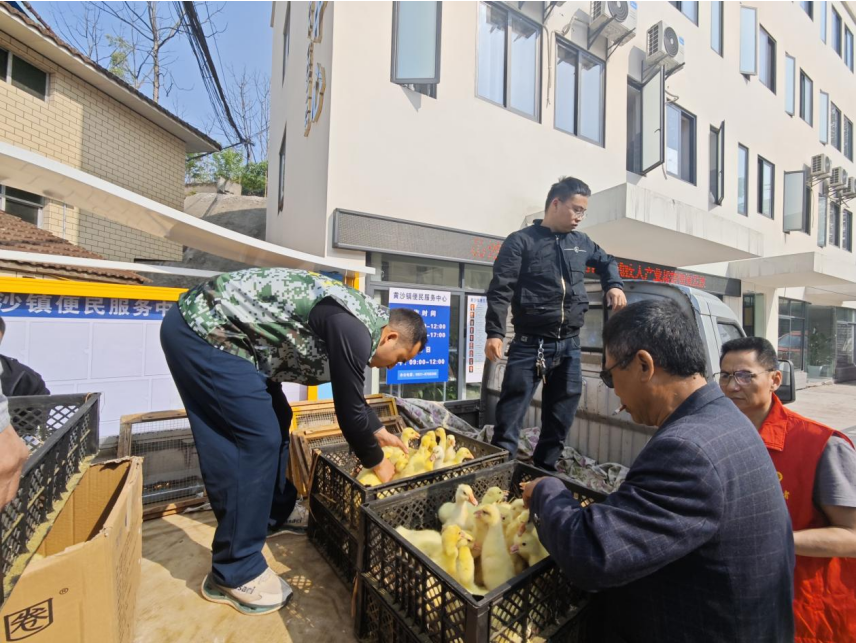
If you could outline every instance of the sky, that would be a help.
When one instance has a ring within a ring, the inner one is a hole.
[[[272,30],[270,26],[271,2],[248,1],[242,2],[233,0],[225,3],[196,2],[198,14],[204,18],[203,4],[224,9],[214,20],[220,33],[208,42],[222,84],[229,80],[228,66],[233,67],[237,73],[245,66],[250,73],[257,71],[269,79],[271,63]],[[161,96],[161,105],[205,132],[205,124],[210,122],[213,111],[196,62],[185,37],[179,36],[167,45],[175,61],[171,67],[176,87],[168,97]],[[34,8],[59,35],[63,36],[63,20],[72,25],[83,13],[85,2],[43,2],[31,2]],[[118,33],[119,25],[113,17],[104,16],[104,33]],[[210,134],[222,144],[232,143],[234,139],[229,140],[216,130]],[[134,2],[133,5],[142,6],[143,2]],[[150,96],[150,87],[143,92]],[[118,1],[111,5],[122,5]]]

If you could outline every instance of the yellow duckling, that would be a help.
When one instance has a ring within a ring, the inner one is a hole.
[[[459,546],[457,551],[456,572],[455,578],[466,590],[475,595],[485,595],[488,591],[475,583],[475,561],[471,550],[473,541],[472,537],[466,533],[462,533],[470,537],[470,539],[465,539],[464,545]]]
[[[427,467],[426,471],[432,471],[437,467],[437,463],[441,463],[439,467],[442,467],[443,449],[439,444],[432,449],[431,454],[428,460]]]
[[[404,451],[397,447],[393,446],[383,446],[382,449],[385,457],[394,465],[398,460],[406,455]]]
[[[448,435],[446,438],[447,444],[446,451],[444,457],[444,465],[448,466],[454,464],[456,459],[456,439],[454,435]]]
[[[402,432],[401,436],[401,440],[409,447],[413,441],[418,441],[420,437],[419,433],[411,427],[406,427]]]
[[[456,566],[459,546],[464,545],[473,538],[469,534],[463,531],[460,526],[454,525],[450,525],[443,528],[441,535],[442,547],[442,551],[440,555],[433,559],[445,572],[454,578],[457,572]]]
[[[443,545],[440,532],[432,530],[412,530],[399,525],[396,530],[402,537],[411,543],[418,549],[432,559],[441,555],[443,551]]]
[[[514,537],[522,533],[525,529],[530,517],[529,510],[523,509],[506,527],[505,536],[507,545],[510,548],[514,541]]]
[[[477,501],[470,486],[466,484],[460,484],[456,490],[454,501],[443,504],[438,511],[438,517],[444,526],[454,524],[464,528],[470,524],[472,511],[470,506],[477,506]]]
[[[438,446],[443,450],[439,460],[435,461],[435,468],[439,469],[444,466],[446,450],[447,450],[447,438],[446,431],[442,426],[434,430]]]
[[[494,505],[486,505],[475,511],[475,520],[477,524],[488,526],[481,552],[481,566],[484,586],[490,591],[503,584],[513,577],[516,573],[511,555],[506,547],[499,509]]]
[[[498,503],[504,500],[507,496],[508,492],[503,490],[499,487],[493,486],[486,491],[479,504],[480,508],[481,507]]]
[[[473,460],[474,456],[470,450],[465,447],[461,447],[463,448],[458,449],[455,456],[454,463],[455,465],[459,465],[468,460]]]
[[[540,541],[537,533],[537,529],[533,527],[531,530],[527,530],[522,534],[515,536],[514,543],[509,551],[514,554],[518,554],[526,560],[530,567],[548,557],[549,553]]]
[[[425,446],[430,444],[430,442],[421,447],[410,457],[404,469],[392,477],[395,480],[403,479],[430,471],[429,466],[433,466],[433,461],[430,460],[433,458],[432,450],[435,448]]]

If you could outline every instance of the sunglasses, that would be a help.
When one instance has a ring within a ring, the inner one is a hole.
[[[613,377],[611,371],[617,367],[623,368],[627,366],[632,359],[632,356],[615,363],[611,368],[600,371],[600,377],[603,382],[608,388],[613,389],[614,385]]]

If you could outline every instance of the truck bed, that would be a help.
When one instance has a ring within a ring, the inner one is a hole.
[[[321,642],[354,641],[351,612],[351,595],[305,537],[285,534],[268,540],[264,553],[270,566],[288,581],[294,590],[294,596],[288,606],[277,613],[253,617],[242,615],[229,606],[211,603],[202,599],[199,591],[202,580],[210,569],[210,547],[216,523],[213,513],[208,511],[169,516],[145,522],[143,526],[143,548],[142,575],[137,604],[135,638],[136,642],[181,642],[194,641]]]

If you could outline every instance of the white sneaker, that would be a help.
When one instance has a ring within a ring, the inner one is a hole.
[[[287,520],[275,528],[269,529],[268,533],[268,537],[275,536],[284,533],[301,534],[305,534],[308,527],[309,513],[302,500],[298,499],[292,512]]]
[[[266,614],[278,611],[286,605],[292,596],[293,592],[289,584],[268,567],[262,574],[237,588],[227,588],[218,584],[208,574],[203,581],[201,589],[203,597],[212,602],[230,605],[241,613],[249,615],[257,615]]]

